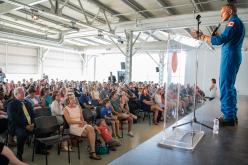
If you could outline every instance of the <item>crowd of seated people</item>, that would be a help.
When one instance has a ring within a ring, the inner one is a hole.
[[[61,127],[66,120],[69,126],[69,132],[74,135],[87,138],[89,142],[90,150],[89,156],[91,159],[100,160],[100,156],[96,154],[95,145],[96,137],[96,133],[100,133],[103,137],[106,143],[113,143],[113,147],[121,145],[117,140],[123,136],[120,136],[121,123],[126,123],[128,127],[127,135],[131,137],[135,136],[133,124],[135,123],[140,115],[140,109],[144,111],[150,111],[153,115],[153,124],[157,126],[159,121],[163,120],[163,114],[167,114],[166,118],[175,117],[175,110],[178,109],[179,114],[183,115],[191,111],[194,99],[194,93],[196,90],[196,102],[201,102],[204,98],[204,92],[198,87],[194,88],[194,86],[177,84],[169,84],[166,88],[152,82],[131,82],[127,84],[121,83],[116,83],[77,81],[63,81],[43,79],[35,81],[33,79],[27,80],[23,79],[21,83],[19,80],[16,84],[12,81],[0,84],[0,111],[7,113],[9,122],[8,133],[9,135],[7,141],[10,147],[12,145],[17,147],[17,158],[21,161],[24,150],[25,143],[35,128],[34,121],[34,112],[39,109],[50,109],[51,115],[56,116],[58,122]],[[62,150],[72,150],[71,148],[67,148],[62,144]],[[110,129],[110,133],[106,131]]]

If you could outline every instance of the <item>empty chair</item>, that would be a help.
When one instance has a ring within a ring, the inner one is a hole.
[[[36,118],[35,119],[35,123],[34,138],[33,153],[32,157],[32,161],[34,161],[34,154],[35,146],[37,141],[45,145],[46,161],[46,165],[48,164],[47,153],[47,146],[57,144],[58,146],[58,154],[60,154],[60,146],[62,142],[62,141],[67,140],[68,147],[69,149],[69,138],[65,136],[60,135],[60,126],[57,121],[57,118],[54,116],[44,116]],[[68,161],[70,164],[70,153],[68,149]]]
[[[37,118],[43,116],[51,116],[51,110],[48,108],[39,108],[34,110],[34,114],[35,118]]]

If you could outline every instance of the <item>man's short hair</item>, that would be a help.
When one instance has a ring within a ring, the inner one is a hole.
[[[225,5],[221,8],[225,8],[225,7],[230,9],[234,12],[232,13],[235,14],[237,13],[237,9],[235,5],[231,3],[229,3]]]

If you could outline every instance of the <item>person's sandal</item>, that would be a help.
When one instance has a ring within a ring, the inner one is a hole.
[[[99,156],[97,155],[93,155],[96,153],[94,152],[90,152],[90,154],[89,158],[92,159],[96,160],[100,160],[103,159]]]

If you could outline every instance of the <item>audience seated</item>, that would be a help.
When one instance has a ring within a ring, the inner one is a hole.
[[[216,83],[216,79],[213,78],[211,81],[210,93],[209,97],[209,101],[213,100],[215,98],[217,94],[217,88]]]
[[[82,94],[81,95],[79,98],[79,102],[81,106],[84,110],[83,112],[85,120],[88,122],[94,122],[97,116],[94,105],[92,103],[92,98],[89,91],[85,90],[86,91]]]
[[[14,132],[17,138],[17,157],[20,159],[18,160],[22,160],[22,156],[24,149],[24,145],[28,136],[29,133],[33,131],[34,127],[34,119],[33,110],[32,106],[30,102],[24,100],[24,91],[22,87],[17,87],[14,91],[14,95],[16,99],[12,100],[8,105],[7,109],[8,117],[9,120],[12,124]]]
[[[100,160],[101,158],[100,156],[96,155],[95,150],[95,143],[96,137],[94,129],[91,125],[89,125],[85,122],[82,114],[82,110],[80,106],[78,105],[74,95],[70,94],[72,95],[68,95],[67,99],[66,99],[68,104],[64,109],[64,115],[66,120],[70,127],[69,128],[70,133],[77,136],[83,137],[87,137],[89,141],[90,149],[90,154],[89,158],[97,160]]]
[[[59,124],[62,125],[63,123],[63,106],[61,102],[61,99],[59,91],[53,91],[52,98],[53,101],[52,102],[51,107],[50,105],[52,115],[55,116],[56,116],[57,119]]]
[[[98,90],[97,89],[96,85],[93,85],[91,93],[92,99],[92,104],[95,106],[97,106],[101,104],[102,102],[102,100],[100,98],[100,94]]]
[[[70,127],[69,128],[71,134],[82,137],[87,137],[90,145],[90,159],[101,159],[95,152],[95,132],[93,127],[97,122],[96,130],[102,135],[105,142],[112,150],[116,150],[116,146],[121,145],[117,139],[121,137],[119,134],[120,123],[128,123],[128,135],[133,137],[133,124],[136,119],[141,103],[141,108],[145,111],[149,111],[153,112],[153,123],[158,125],[159,119],[159,113],[161,114],[166,110],[168,119],[173,115],[176,110],[179,112],[190,112],[193,104],[195,90],[196,92],[196,103],[204,101],[205,94],[199,87],[195,88],[194,86],[179,84],[170,84],[162,86],[152,82],[130,82],[129,84],[119,83],[114,84],[110,83],[105,83],[81,81],[59,81],[58,79],[49,81],[45,79],[35,81],[31,79],[29,80],[24,79],[16,84],[12,81],[5,83],[0,83],[0,116],[4,111],[8,113],[8,134],[9,132],[8,146],[15,145],[14,137],[16,136],[17,142],[17,157],[22,160],[23,149],[27,138],[33,129],[33,110],[40,107],[45,108],[50,108],[53,115],[57,117],[59,124],[63,125],[63,114]],[[95,117],[97,108],[101,118],[98,122],[94,120],[87,120],[87,112],[91,112]],[[62,145],[62,150],[72,150],[65,145]],[[109,131],[109,126],[111,126],[112,131]],[[184,113],[179,113],[179,115],[184,115]]]
[[[1,165],[8,165],[10,163],[13,165],[28,165],[28,164],[21,161],[17,158],[11,150],[11,149],[4,145],[5,144],[0,142],[0,161]]]
[[[45,88],[47,87],[43,88],[42,88],[40,93],[41,103],[41,107],[44,108],[50,108],[50,106],[52,102],[52,96],[51,98],[49,88]]]
[[[110,97],[111,97],[111,104],[114,110],[113,113],[115,113],[120,121],[127,120],[128,122],[128,135],[132,137],[134,136],[132,132],[133,120],[133,118],[137,119],[137,117],[129,112],[129,110],[123,105],[125,104],[125,100],[123,98],[126,96],[119,96],[118,97],[117,92],[113,91]]]
[[[110,150],[115,151],[116,151],[116,147],[120,146],[121,145],[120,141],[119,141],[115,139],[114,140],[109,130],[109,128],[104,119],[100,119],[97,123],[96,129],[103,139],[105,143],[106,143]]]
[[[33,107],[33,109],[36,109],[41,108],[41,101],[39,97],[35,95],[36,91],[35,91],[34,87],[30,87],[28,90],[28,94],[25,98],[25,100],[29,101],[31,103]]]
[[[103,106],[101,110],[101,118],[104,118],[107,124],[112,126],[112,131],[114,139],[115,138],[121,138],[121,136],[119,134],[119,120],[118,120],[116,115],[118,114],[114,114],[115,112],[112,107],[111,104],[110,100],[106,98],[106,99],[103,100]]]
[[[158,125],[157,120],[158,115],[159,111],[161,112],[165,111],[161,108],[160,107],[160,106],[154,102],[148,94],[148,88],[146,87],[144,87],[141,92],[140,100],[141,102],[141,106],[144,111],[150,111],[154,112],[153,121],[154,124],[157,125]]]

